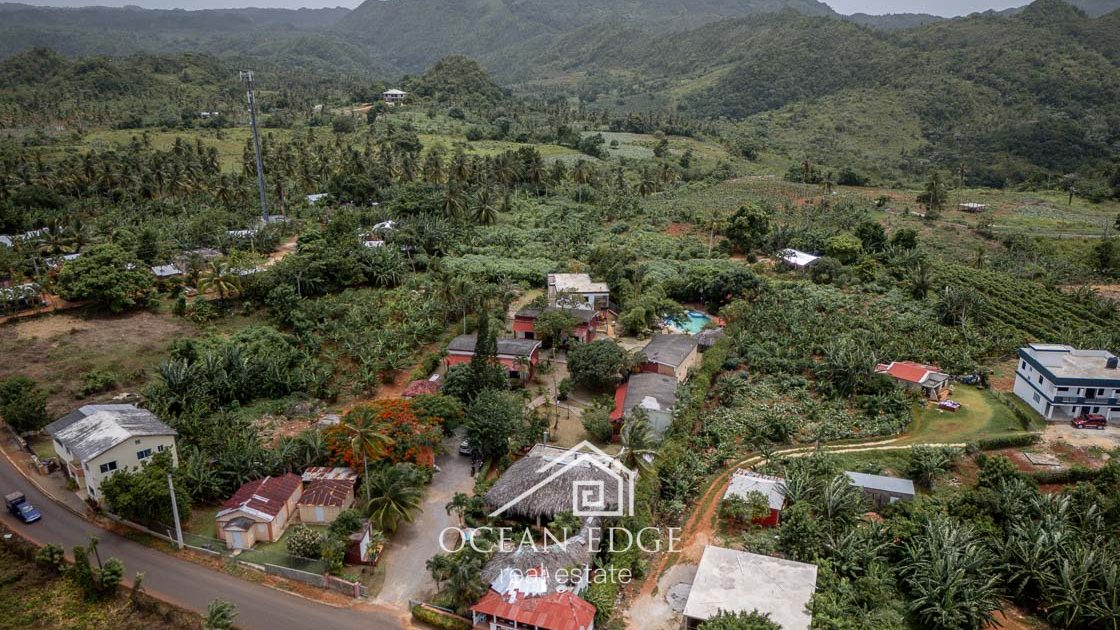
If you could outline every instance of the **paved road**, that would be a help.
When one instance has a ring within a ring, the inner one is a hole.
[[[394,630],[402,627],[398,615],[366,608],[335,608],[250,582],[179,559],[99,528],[46,498],[13,467],[6,457],[0,454],[0,495],[19,490],[43,513],[42,521],[24,526],[4,511],[0,517],[5,524],[41,544],[50,543],[62,544],[68,549],[76,545],[86,544],[91,536],[99,537],[99,552],[103,558],[116,557],[123,561],[129,579],[138,571],[145,572],[144,585],[149,594],[203,614],[210,600],[220,598],[234,603],[238,609],[237,626],[245,628],[293,628],[323,630],[338,628]]]
[[[445,440],[446,453],[438,457],[437,464],[441,469],[433,478],[432,484],[426,490],[421,512],[412,523],[402,523],[380,560],[388,577],[376,599],[381,604],[404,607],[409,599],[422,599],[435,591],[435,584],[425,566],[428,559],[442,551],[439,545],[439,537],[445,528],[459,526],[456,515],[447,513],[445,506],[456,492],[470,493],[475,481],[470,475],[470,458],[458,454],[457,449],[462,437],[457,435]],[[447,539],[447,545],[455,545],[455,539]]]

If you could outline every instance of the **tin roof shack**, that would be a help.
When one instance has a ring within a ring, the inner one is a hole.
[[[309,524],[322,525],[332,523],[340,513],[354,505],[354,480],[330,479],[317,479],[305,483],[302,494],[297,503],[301,522]]]
[[[815,565],[712,546],[707,546],[704,551],[684,609],[686,628],[692,630],[721,611],[734,612],[749,612],[754,610],[771,615],[771,619],[785,630],[809,630],[812,617],[806,607],[815,591],[817,569]]]
[[[767,517],[753,520],[754,523],[769,527],[778,526],[780,519],[780,514],[784,506],[786,493],[785,480],[781,478],[764,475],[739,468],[732,476],[723,498],[735,497],[746,500],[752,492],[759,492],[767,498],[770,512]]]
[[[908,361],[897,361],[887,364],[878,364],[875,368],[875,373],[887,375],[903,385],[908,389],[919,391],[929,400],[939,401],[948,397],[950,379],[949,375],[941,372],[939,367]]]
[[[302,494],[302,479],[291,472],[278,477],[268,477],[248,482],[240,487],[216,515],[216,531],[230,549],[249,549],[258,541],[275,542],[281,538],[296,511],[296,505]]]
[[[700,359],[697,340],[692,336],[685,334],[655,334],[641,352],[646,356],[646,362],[641,365],[641,372],[652,372],[674,377],[680,382],[686,380],[690,369],[698,364]]]
[[[885,506],[900,501],[911,501],[915,496],[915,488],[913,482],[908,479],[848,471],[844,473],[854,485],[861,488],[865,496],[874,506],[877,511]]]
[[[101,482],[118,470],[137,469],[155,454],[170,450],[173,465],[177,465],[175,446],[176,431],[158,419],[153,413],[130,404],[107,404],[103,405],[86,405],[47,425],[44,430],[52,436],[54,449],[68,476],[76,480],[90,499],[100,502],[102,498],[99,492]]]

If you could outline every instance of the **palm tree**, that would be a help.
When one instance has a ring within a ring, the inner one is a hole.
[[[200,274],[197,283],[197,288],[200,294],[204,294],[211,290],[217,291],[219,297],[219,302],[224,303],[226,297],[241,292],[241,281],[240,277],[228,261],[217,261],[211,263],[207,269]]]
[[[582,203],[583,187],[589,183],[594,175],[590,165],[586,160],[580,159],[574,166],[569,175],[573,183],[577,184],[577,202]]]
[[[458,186],[453,185],[447,187],[442,203],[442,209],[445,217],[454,219],[461,216],[465,206],[464,197],[462,191]]]
[[[464,493],[460,492],[456,492],[450,501],[445,505],[445,509],[448,514],[455,512],[458,518],[460,526],[463,526],[465,512],[470,506],[470,497]]]
[[[377,424],[377,409],[370,404],[363,404],[355,407],[345,414],[339,425],[350,435],[350,448],[355,455],[362,454],[364,475],[367,478],[366,489],[366,499],[370,501],[370,485],[368,481],[368,460],[382,457],[394,441],[379,430]]]
[[[481,578],[482,561],[477,557],[467,554],[458,554],[454,559],[454,564],[448,577],[447,594],[457,610],[462,609],[476,601],[486,592],[487,588]]]
[[[366,476],[365,482],[367,497],[371,496],[367,501],[366,510],[369,517],[381,530],[393,532],[400,521],[411,522],[421,507],[423,491],[403,465],[385,466],[373,474]]]
[[[652,435],[648,418],[643,409],[637,408],[622,429],[621,435],[622,451],[620,455],[622,463],[629,468],[643,473],[648,472],[651,466],[650,457],[656,453],[655,441]]]
[[[425,567],[431,575],[437,586],[437,591],[442,588],[442,583],[449,578],[454,568],[454,564],[449,555],[443,554],[436,554],[426,561]]]
[[[493,193],[487,188],[480,189],[475,198],[476,202],[475,216],[476,222],[482,225],[492,225],[498,221],[498,210],[494,202]]]

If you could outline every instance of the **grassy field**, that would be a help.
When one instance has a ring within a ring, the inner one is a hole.
[[[1012,411],[989,392],[965,385],[957,385],[951,399],[962,404],[961,408],[955,412],[942,411],[931,405],[924,406],[916,411],[914,421],[900,438],[899,443],[921,443],[926,442],[957,443],[1023,432],[1023,427]]]
[[[0,543],[0,628],[48,630],[76,629],[103,630],[139,630],[151,628],[183,629],[199,627],[197,617],[178,611],[165,615],[133,607],[124,595],[106,602],[89,602],[69,579],[52,575],[44,571],[16,550],[16,542]],[[127,566],[126,573],[132,575]]]

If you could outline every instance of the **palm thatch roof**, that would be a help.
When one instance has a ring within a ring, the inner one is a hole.
[[[561,569],[573,575],[572,568],[585,569],[591,565],[593,556],[589,545],[590,528],[598,527],[598,519],[593,517],[586,520],[579,534],[558,543],[546,546],[539,543],[537,545],[517,544],[511,548],[498,550],[482,569],[482,579],[488,584],[493,584],[505,569],[514,569],[519,575],[529,575],[532,569],[544,569],[543,574],[550,578],[544,581],[549,592],[556,592],[557,587],[563,583],[554,578]],[[580,584],[568,584],[569,589],[575,585],[575,591],[579,593],[586,584],[586,576]]]
[[[484,496],[487,506],[493,511],[508,506],[501,514],[513,518],[548,521],[560,512],[572,512],[577,506],[573,504],[578,482],[602,482],[604,506],[596,511],[614,511],[627,502],[627,475],[632,474],[613,458],[586,453],[574,454],[568,450],[538,445],[524,457],[511,465]]]

